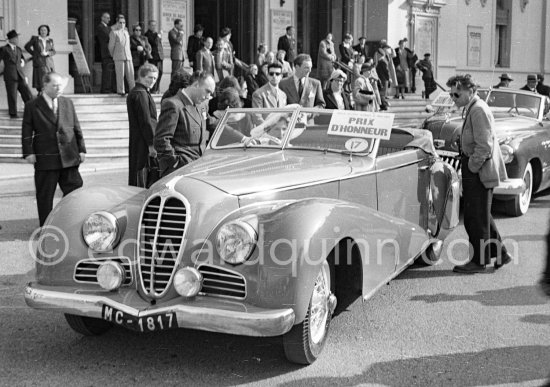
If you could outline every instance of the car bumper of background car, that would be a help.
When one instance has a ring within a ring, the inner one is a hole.
[[[239,302],[206,296],[198,296],[190,301],[180,298],[173,299],[167,302],[152,305],[138,297],[134,289],[123,292],[78,291],[73,288],[65,287],[51,287],[30,283],[25,290],[25,301],[31,308],[52,310],[59,312],[101,319],[104,305],[110,307],[135,317],[144,317],[166,313],[175,313],[179,328],[187,328],[239,335],[264,337],[281,335],[289,331],[294,324],[295,316],[293,309],[289,308],[277,309],[270,309],[260,308]]]
[[[521,194],[526,190],[525,182],[520,178],[511,178],[500,182],[498,186],[493,189],[493,194],[496,196],[513,196]]]

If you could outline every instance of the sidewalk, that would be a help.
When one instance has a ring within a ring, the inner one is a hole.
[[[29,178],[33,178],[34,174],[34,166],[28,163],[0,163],[0,181],[5,183],[10,180],[16,180]],[[112,171],[127,170],[128,166],[127,162],[121,163],[93,163],[86,161],[80,165],[79,170],[82,175],[87,175],[102,171]]]

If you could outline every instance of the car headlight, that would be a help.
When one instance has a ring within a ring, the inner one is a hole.
[[[500,146],[500,148],[504,162],[506,163],[510,163],[514,158],[514,150],[510,145],[504,144]]]
[[[84,240],[91,250],[98,252],[103,252],[110,251],[115,247],[118,242],[119,236],[119,229],[116,217],[112,214],[104,211],[99,211],[91,214],[84,222],[82,232]]]
[[[221,227],[218,232],[216,238],[216,248],[220,256],[225,262],[236,265],[242,263],[250,257],[258,238],[256,230],[249,222],[241,220],[238,220],[229,222]]]
[[[125,281],[125,272],[121,265],[116,262],[110,261],[103,263],[99,266],[96,274],[98,283],[102,288],[110,291],[118,289]]]

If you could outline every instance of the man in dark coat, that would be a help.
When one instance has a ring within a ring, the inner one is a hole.
[[[436,90],[437,88],[433,75],[433,66],[430,59],[431,53],[425,53],[423,59],[417,62],[416,66],[422,73],[422,80],[424,81],[425,89],[424,95],[425,99],[429,99],[430,94]]]
[[[58,184],[65,195],[82,186],[83,182],[78,170],[80,163],[84,161],[86,150],[82,133],[73,103],[70,99],[62,97],[61,93],[65,83],[61,75],[52,72],[44,75],[44,88],[42,94],[25,105],[22,129],[22,144],[23,156],[29,163],[34,164],[35,172],[34,176],[38,211],[40,226],[44,225],[47,217],[52,210],[55,191]]]
[[[168,38],[171,49],[171,53],[172,69],[171,73],[174,74],[178,70],[183,67],[184,59],[183,45],[184,41],[184,22],[179,18],[174,20],[174,28],[168,32]]]
[[[291,25],[286,28],[286,34],[282,36],[278,39],[277,50],[284,50],[286,53],[286,58],[288,62],[292,64],[297,54],[296,51],[296,40],[294,36],[295,30]]]
[[[166,175],[200,157],[206,147],[207,131],[207,125],[206,121],[208,105],[206,102],[215,91],[215,81],[211,75],[197,73],[191,77],[189,86],[178,91],[174,96],[164,99],[161,104],[161,111],[155,133],[154,146],[157,152],[161,177]]]
[[[201,24],[197,24],[194,28],[194,34],[188,37],[187,50],[188,60],[193,69],[193,71],[197,71],[196,64],[196,55],[199,50],[203,47],[204,40],[205,40],[203,36],[204,28]]]
[[[527,84],[520,88],[520,90],[530,91],[538,94],[537,89],[538,82],[536,74],[528,74],[527,77]]]
[[[550,97],[550,86],[545,85],[544,82],[544,75],[540,73],[536,75],[538,76],[537,77],[538,81],[536,89],[539,94],[545,95],[548,97]]]
[[[358,44],[353,46],[353,50],[357,51],[357,52],[359,55],[360,56],[368,57],[368,47],[366,44],[366,37],[361,37],[359,38],[359,42]]]
[[[110,21],[110,14],[106,12],[101,15],[101,20],[96,29],[96,41],[99,47],[99,52],[101,61],[102,75],[100,93],[112,93],[116,92],[116,88],[115,67],[113,59],[108,49],[109,41],[110,28],[108,25]]]
[[[157,32],[157,22],[154,20],[150,20],[148,24],[148,29],[145,34],[151,47],[151,54],[152,58],[149,62],[155,66],[158,70],[158,77],[156,83],[152,86],[151,91],[153,93],[159,93],[159,88],[163,72],[163,65],[164,53],[161,38],[161,34]]]
[[[11,118],[17,118],[17,92],[19,91],[23,100],[25,103],[33,98],[32,93],[28,85],[23,69],[25,62],[21,48],[17,46],[19,34],[14,30],[7,32],[8,44],[0,48],[0,62],[4,61],[4,73],[3,75],[5,83],[7,95],[9,114]]]
[[[158,72],[157,68],[151,64],[145,64],[138,69],[138,79],[135,86],[130,92],[126,100],[129,124],[129,172],[128,183],[130,186],[145,187],[149,187],[154,181],[147,180],[143,170],[147,167],[148,157],[155,158],[156,154],[154,147],[154,137],[157,121],[157,114],[156,105],[150,93],[150,90],[157,80]]]

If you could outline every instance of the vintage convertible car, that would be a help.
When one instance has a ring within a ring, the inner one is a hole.
[[[495,127],[502,153],[505,160],[509,182],[523,180],[523,186],[519,187],[515,184],[502,184],[494,189],[494,199],[504,201],[506,213],[511,216],[520,216],[526,213],[531,202],[532,194],[544,190],[550,186],[550,116],[548,115],[550,108],[549,100],[546,96],[526,91],[500,88],[479,90],[478,94],[489,104],[495,118]],[[438,154],[460,171],[460,159],[458,153],[457,142],[461,133],[463,120],[461,112],[456,106],[442,104],[436,112],[423,123],[422,128],[426,129],[431,131]],[[445,100],[444,96],[438,100]]]
[[[181,327],[249,336],[281,336],[286,356],[292,362],[309,365],[321,354],[335,308],[346,308],[345,299],[367,298],[420,257],[428,263],[437,261],[444,238],[458,223],[459,180],[455,170],[436,155],[430,132],[420,129],[391,129],[393,115],[296,108],[276,109],[229,109],[221,120],[202,158],[164,177],[148,189],[119,186],[101,186],[78,190],[63,198],[50,215],[37,241],[36,281],[27,285],[24,299],[30,307],[63,312],[71,328],[84,335],[99,335],[114,325],[145,332]]]

